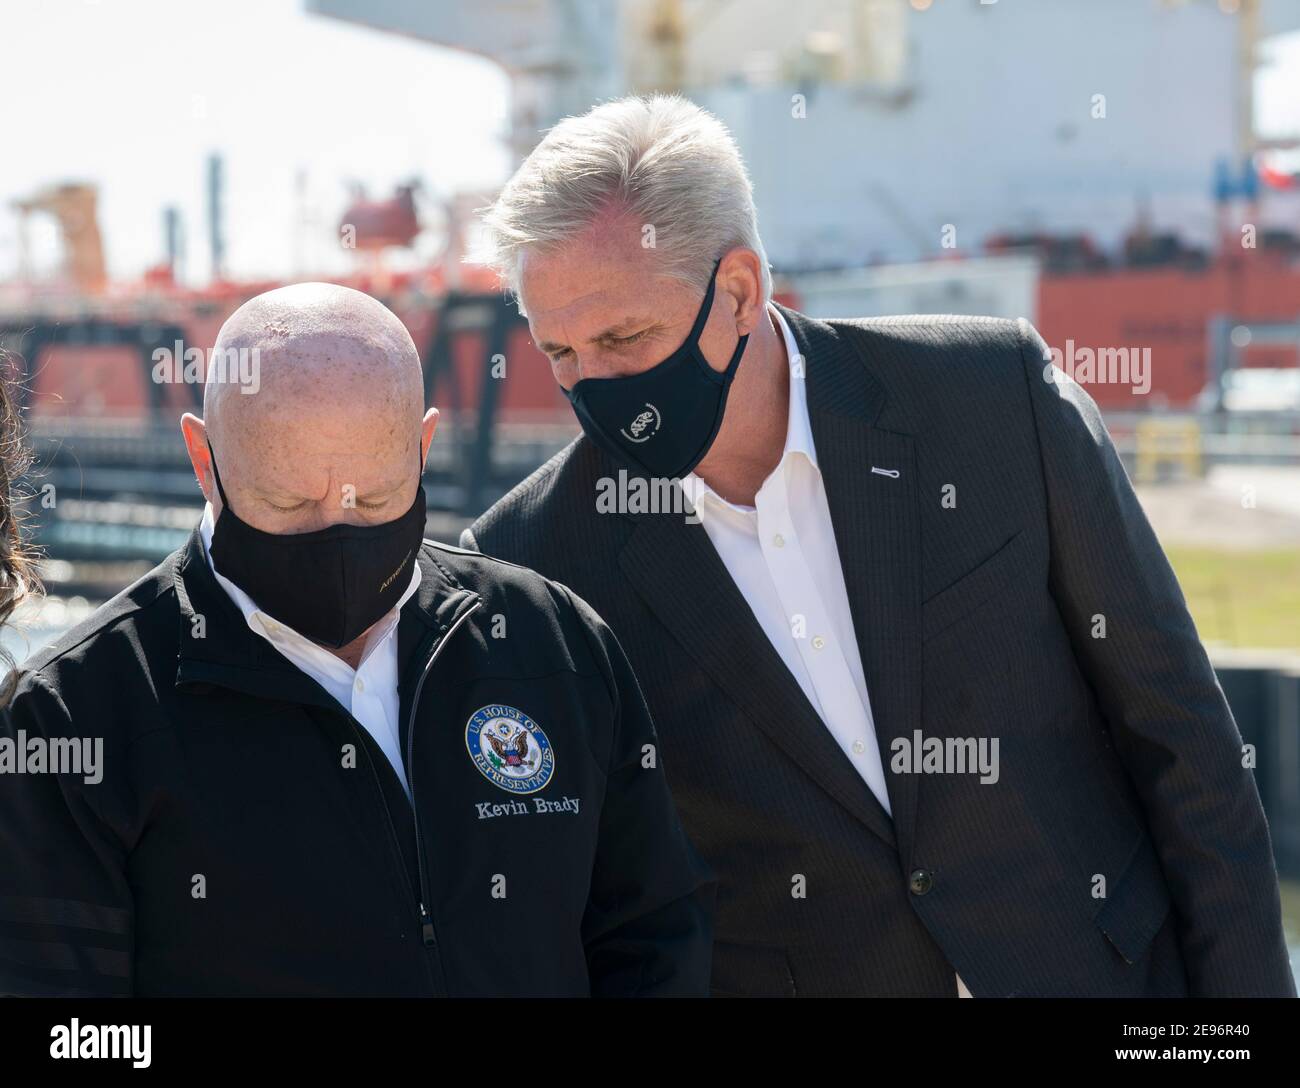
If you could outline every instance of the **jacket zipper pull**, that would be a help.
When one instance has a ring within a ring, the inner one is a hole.
[[[436,942],[434,928],[432,921],[423,903],[419,903],[420,910],[421,926],[423,943],[427,947],[433,946]]]

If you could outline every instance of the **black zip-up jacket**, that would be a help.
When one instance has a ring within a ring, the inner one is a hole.
[[[423,582],[401,611],[398,634],[402,747],[415,799],[413,808],[391,764],[365,729],[321,687],[254,633],[212,575],[197,529],[186,546],[28,662],[0,733],[0,748],[24,760],[0,773],[0,993],[20,995],[703,995],[709,978],[713,881],[685,837],[670,800],[651,719],[627,659],[607,626],[569,590],[520,567],[426,540],[419,554]],[[41,772],[35,757],[58,740],[103,744],[98,774]]]

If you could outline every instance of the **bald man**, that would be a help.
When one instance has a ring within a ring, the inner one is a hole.
[[[692,995],[708,990],[712,880],[687,844],[669,798],[652,722],[623,652],[601,619],[570,591],[523,568],[424,539],[423,463],[439,414],[425,409],[421,364],[405,327],[376,300],[342,287],[307,283],[257,296],[221,328],[205,387],[204,418],[182,417],[183,437],[208,505],[186,545],[27,663],[0,737],[23,773],[0,774],[0,993],[24,995]]]

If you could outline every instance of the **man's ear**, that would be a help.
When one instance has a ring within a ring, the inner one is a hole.
[[[736,299],[735,314],[738,332],[742,335],[751,334],[765,316],[766,310],[762,295],[762,267],[758,255],[754,250],[738,246],[724,255],[721,261],[720,275],[723,289]]]
[[[422,469],[427,462],[428,452],[441,414],[436,407],[430,407],[423,418],[421,430],[421,440],[422,446],[421,463]]]
[[[190,460],[203,495],[214,506],[214,512],[220,511],[220,501],[213,480],[212,459],[207,438],[205,422],[191,413],[185,412],[181,418],[181,428],[183,437]]]

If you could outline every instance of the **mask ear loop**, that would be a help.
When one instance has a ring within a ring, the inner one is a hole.
[[[230,504],[224,492],[214,454],[211,448],[210,441],[205,438],[205,441],[208,446],[214,477],[220,497],[224,507],[230,508]]]
[[[736,348],[724,374],[724,380],[730,382],[737,370],[745,349],[749,334],[745,334],[739,338]],[[693,335],[701,331],[711,309],[711,304],[702,308],[701,314],[697,321],[698,330],[693,330]],[[706,301],[711,303],[717,272],[720,267],[721,257],[715,264]]]
[[[710,283],[693,327],[686,341],[693,344],[698,351],[698,341],[711,310],[712,301],[715,293],[716,277],[721,261],[720,257],[715,263],[710,279]],[[723,375],[724,381],[728,382],[732,380],[742,358],[749,334],[740,337],[727,368]]]
[[[745,334],[739,338],[738,343],[724,376],[728,382],[733,378],[742,358],[750,334]]]
[[[711,310],[715,292],[716,276],[720,266],[721,258],[716,261],[710,277],[709,284],[694,323],[685,343],[698,347],[698,342]]]

